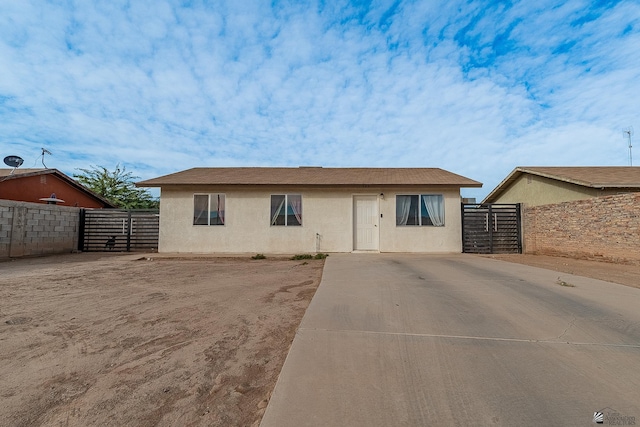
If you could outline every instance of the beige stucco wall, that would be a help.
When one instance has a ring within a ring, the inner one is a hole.
[[[353,248],[353,195],[377,195],[381,217],[379,227],[380,252],[403,252],[452,253],[461,252],[461,229],[460,196],[458,188],[359,188],[331,189],[303,188],[244,188],[199,186],[189,187],[163,188],[161,194],[159,252],[199,253],[282,253],[351,252]],[[445,227],[398,227],[395,223],[395,194],[443,194],[445,199]],[[226,224],[222,226],[193,226],[193,194],[224,193],[226,197]],[[302,194],[303,225],[299,227],[270,226],[270,194]]]
[[[493,202],[495,203],[524,203],[529,206],[534,206],[559,203],[563,202],[587,199],[606,195],[617,194],[621,190],[604,190],[584,187],[569,183],[555,180],[535,175],[523,174]]]

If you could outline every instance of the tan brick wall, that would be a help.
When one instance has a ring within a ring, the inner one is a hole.
[[[58,253],[68,253],[76,250],[78,242],[79,224],[79,208],[23,202],[17,202],[5,200],[0,200],[0,258],[30,256]]]
[[[525,207],[523,215],[524,241],[524,252],[529,253],[568,256],[578,258],[593,259],[640,264],[640,193],[628,193],[549,205]]]

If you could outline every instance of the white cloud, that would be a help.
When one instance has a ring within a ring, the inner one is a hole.
[[[235,2],[182,6],[170,1],[136,2],[124,5],[117,2],[81,2],[69,8],[40,2],[10,2],[0,7],[0,133],[6,153],[34,159],[43,145],[55,153],[47,164],[71,173],[74,168],[97,164],[109,167],[119,163],[136,166],[135,174],[147,178],[194,166],[264,165],[387,166],[439,166],[484,182],[485,189],[465,191],[480,198],[516,166],[531,164],[626,164],[627,153],[621,130],[637,121],[640,63],[636,48],[640,43],[640,5],[626,0],[596,10],[587,0],[568,2],[556,8],[551,2],[519,2],[509,7],[483,2],[374,2],[370,7],[346,3],[306,4]]]

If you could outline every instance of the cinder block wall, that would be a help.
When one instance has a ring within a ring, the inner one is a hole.
[[[13,216],[13,208],[6,204],[4,200],[0,200],[0,258],[5,258],[9,256],[9,251],[10,247]]]
[[[524,253],[557,255],[581,258],[640,264],[640,193],[628,193],[549,205],[524,208],[523,218],[524,238]]]
[[[58,253],[66,253],[74,251],[77,247],[79,228],[79,216],[80,208],[41,204],[0,200],[0,258],[31,256]]]

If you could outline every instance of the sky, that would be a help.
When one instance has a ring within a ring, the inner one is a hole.
[[[94,165],[113,170],[118,163],[143,180],[194,167],[239,166],[438,167],[484,183],[483,189],[463,189],[462,196],[482,199],[517,166],[629,166],[629,149],[623,131],[635,125],[640,132],[640,4],[637,0],[517,1],[435,0],[413,1],[168,1],[162,0],[58,1],[0,0],[0,156],[20,155],[25,161],[22,167],[42,167],[41,149],[46,147],[45,165],[71,175]]]

